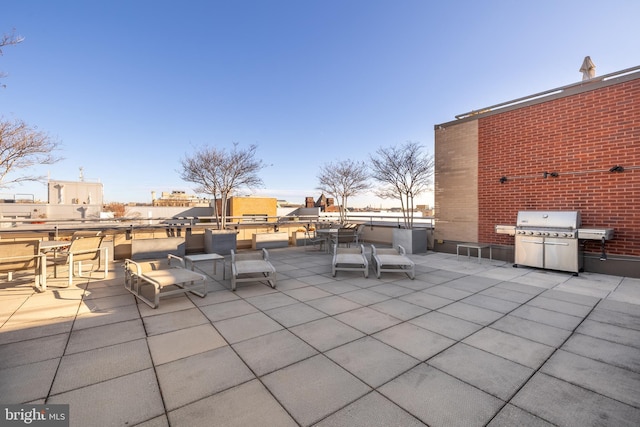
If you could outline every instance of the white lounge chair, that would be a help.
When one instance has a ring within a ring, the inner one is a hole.
[[[367,259],[364,253],[364,245],[359,245],[359,247],[351,248],[339,248],[337,242],[334,246],[334,252],[332,264],[332,274],[335,278],[337,270],[346,271],[362,271],[365,278],[367,278],[369,268]]]
[[[207,291],[206,276],[186,269],[184,259],[168,253],[166,260],[144,260],[134,261],[130,259],[125,259],[125,288],[153,309],[158,307],[160,297],[181,293],[190,292],[201,297],[206,297]],[[148,288],[153,290],[152,298],[145,296],[144,291],[148,292]],[[199,286],[202,290],[197,290]]]
[[[236,291],[236,282],[263,281],[266,277],[266,280],[272,288],[276,288],[276,269],[269,261],[268,252],[264,247],[260,253],[259,251],[238,254],[233,250],[231,250],[231,267],[232,271],[231,284],[231,290]]]
[[[377,278],[380,278],[382,272],[396,272],[405,273],[413,280],[415,277],[415,263],[407,257],[405,249],[399,245],[397,250],[384,248],[379,249],[372,245],[371,244],[372,252],[372,265],[376,273]]]

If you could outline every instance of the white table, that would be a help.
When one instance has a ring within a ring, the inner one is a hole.
[[[195,262],[213,261],[213,270],[214,278],[217,273],[217,265],[218,261],[222,260],[223,266],[223,281],[225,278],[225,271],[224,256],[214,253],[208,254],[202,254],[188,255],[184,256],[185,261],[188,267],[193,271]]]
[[[481,252],[483,248],[489,248],[489,260],[492,261],[492,245],[485,243],[477,243],[469,242],[465,243],[461,243],[457,244],[456,249],[456,255],[458,260],[459,252],[459,248],[467,248],[467,256],[470,260],[470,249],[476,249],[478,257],[478,263],[482,262],[481,261]]]
[[[41,241],[39,244],[39,248],[41,252],[45,253],[50,252],[54,252],[61,248],[65,247],[70,246],[71,242],[69,241],[60,241],[53,240],[49,241]]]
[[[51,253],[53,254],[53,258],[55,261],[57,254],[58,250],[65,248],[70,246],[71,242],[67,241],[50,240],[48,241],[41,241],[39,244],[39,249],[43,254],[47,254]],[[57,263],[54,262],[54,277],[57,278]],[[44,270],[46,271],[46,264]]]

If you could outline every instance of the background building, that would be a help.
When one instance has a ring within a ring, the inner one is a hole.
[[[103,198],[103,184],[99,182],[71,181],[49,180],[47,185],[48,191],[48,203],[53,205],[58,204],[62,205],[67,204],[73,204],[102,205],[104,201]]]
[[[185,207],[208,206],[209,204],[208,199],[202,199],[195,195],[190,195],[183,191],[175,190],[171,192],[162,192],[160,198],[156,198],[156,194],[154,190],[152,193],[152,206],[175,207]]]

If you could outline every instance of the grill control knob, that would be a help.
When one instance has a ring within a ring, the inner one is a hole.
[[[558,237],[559,235],[559,233],[553,233],[554,238],[555,237]]]

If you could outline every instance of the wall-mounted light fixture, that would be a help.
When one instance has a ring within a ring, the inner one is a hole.
[[[543,178],[548,178],[550,176],[555,178],[559,176],[559,173],[557,172],[549,172],[545,171],[544,173],[543,171]]]
[[[609,169],[609,172],[613,173],[618,172],[624,172],[624,167],[623,167],[619,165],[615,165]]]
[[[499,180],[501,184],[503,184],[508,180],[506,176],[502,176]]]

